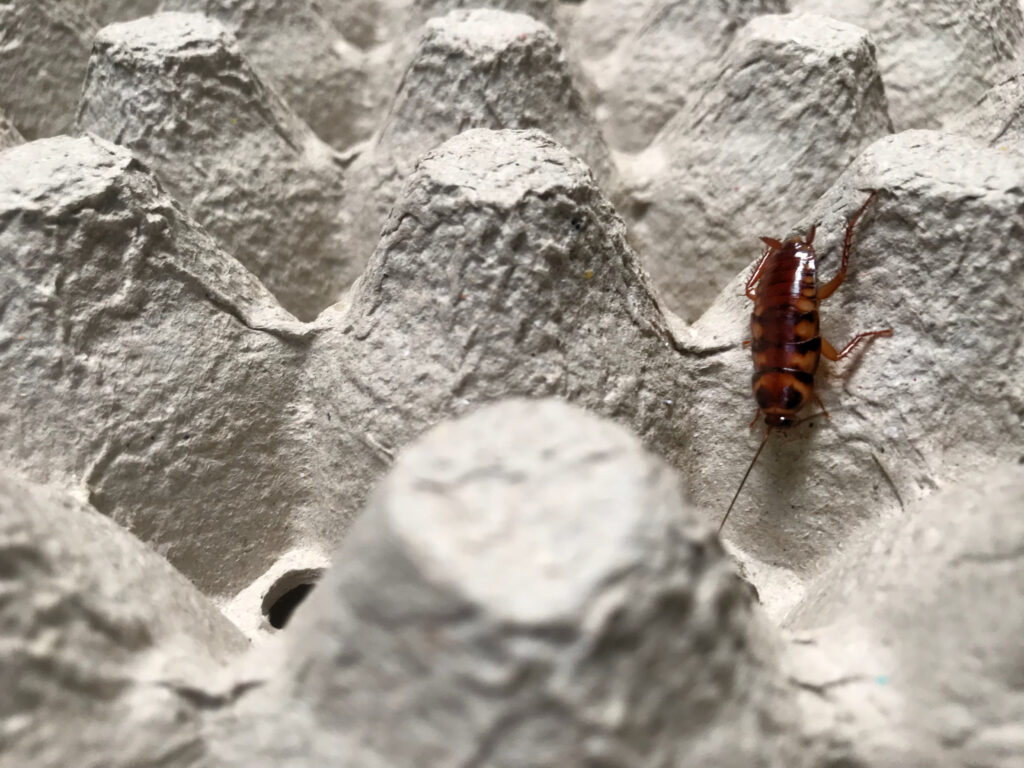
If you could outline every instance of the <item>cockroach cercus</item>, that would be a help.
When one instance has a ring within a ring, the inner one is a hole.
[[[749,475],[772,431],[788,429],[797,423],[794,415],[810,400],[815,399],[827,419],[828,413],[814,389],[814,376],[822,355],[831,361],[837,361],[845,357],[861,342],[869,338],[892,335],[892,328],[859,333],[838,352],[819,332],[819,304],[833,294],[846,278],[855,224],[877,195],[875,189],[847,223],[839,271],[830,281],[818,286],[816,274],[816,255],[813,245],[815,226],[803,237],[795,236],[782,242],[768,237],[761,237],[766,247],[745,287],[747,297],[754,302],[751,324],[752,337],[749,342],[754,364],[752,386],[757,409],[751,428],[764,413],[765,434],[717,530],[722,530]]]

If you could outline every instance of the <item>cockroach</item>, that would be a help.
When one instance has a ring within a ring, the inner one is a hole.
[[[757,407],[751,429],[763,412],[766,428],[764,438],[751,461],[719,526],[721,532],[749,475],[772,431],[784,431],[798,423],[794,415],[810,400],[816,401],[827,419],[829,414],[814,389],[814,376],[822,355],[833,362],[843,359],[861,342],[874,337],[892,336],[892,328],[859,333],[839,351],[820,335],[819,304],[833,294],[846,278],[855,225],[877,195],[875,189],[847,223],[839,272],[820,287],[817,282],[816,254],[813,246],[816,224],[803,236],[794,236],[782,242],[768,237],[761,238],[766,247],[745,287],[746,296],[755,303],[751,317],[751,339],[744,344],[750,346],[754,365],[752,388]]]

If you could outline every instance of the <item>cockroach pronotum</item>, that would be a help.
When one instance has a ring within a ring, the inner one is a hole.
[[[754,426],[760,414],[765,414],[765,434],[719,526],[721,532],[750,473],[773,430],[785,430],[796,424],[795,415],[811,398],[817,402],[826,418],[828,413],[814,389],[814,376],[822,354],[831,361],[837,361],[847,356],[860,342],[873,337],[893,335],[892,328],[859,333],[839,352],[820,335],[818,304],[834,293],[846,277],[855,224],[877,195],[876,189],[847,223],[839,272],[819,288],[816,277],[816,256],[813,244],[816,226],[812,225],[805,237],[794,236],[783,242],[767,237],[761,238],[766,248],[745,286],[746,296],[754,302],[751,324],[752,337],[750,342],[754,366],[752,385],[758,409],[750,426]]]

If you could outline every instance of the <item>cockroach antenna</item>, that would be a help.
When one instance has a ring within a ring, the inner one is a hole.
[[[766,429],[765,434],[744,475],[720,524],[718,528],[719,535],[724,527],[724,526],[753,467],[766,444],[771,431]]]

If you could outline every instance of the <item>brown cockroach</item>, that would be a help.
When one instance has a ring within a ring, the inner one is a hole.
[[[833,362],[845,357],[861,342],[872,337],[892,336],[892,328],[859,333],[839,352],[819,334],[819,303],[833,294],[846,278],[855,224],[877,195],[876,189],[847,223],[839,272],[830,280],[819,287],[816,276],[816,256],[813,244],[816,226],[812,226],[805,237],[794,236],[783,242],[767,237],[760,238],[767,246],[745,286],[746,296],[755,303],[751,317],[751,340],[744,343],[750,345],[754,366],[752,386],[757,408],[751,428],[763,412],[765,416],[765,434],[719,526],[720,533],[752,469],[773,430],[785,430],[797,423],[795,415],[810,399],[816,401],[825,417],[829,418],[827,411],[814,389],[814,376],[822,355]]]

